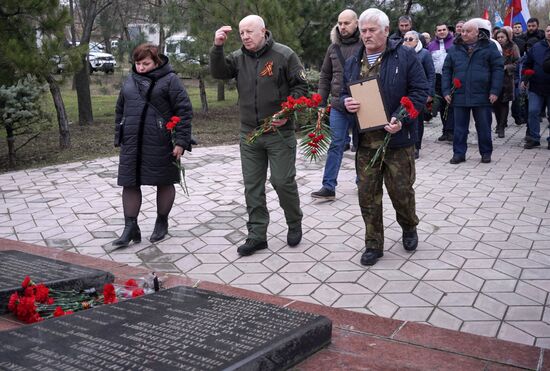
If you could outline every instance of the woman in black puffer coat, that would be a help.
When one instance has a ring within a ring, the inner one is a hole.
[[[137,222],[142,200],[141,185],[157,185],[157,218],[150,241],[155,242],[163,239],[167,233],[168,225],[168,216],[175,198],[174,184],[180,182],[180,172],[175,163],[179,161],[185,149],[190,151],[192,107],[185,89],[170,65],[167,57],[158,53],[158,47],[151,44],[140,44],[133,52],[134,64],[130,75],[123,84],[116,106],[115,146],[120,146],[118,185],[123,187],[122,197],[125,220],[125,227],[121,237],[113,242],[113,246],[125,247],[132,241],[141,242],[141,233]],[[170,133],[166,128],[166,124],[174,116],[180,117],[180,121],[175,128],[174,142]]]

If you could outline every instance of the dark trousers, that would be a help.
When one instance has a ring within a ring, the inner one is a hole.
[[[454,119],[453,104],[449,105],[447,103],[442,94],[441,85],[441,75],[436,73],[436,81],[435,90],[437,96],[442,97],[438,99],[438,111],[440,114],[443,126],[442,129],[443,134],[447,134],[452,136],[454,132]],[[445,113],[447,109],[447,114],[446,116]]]
[[[453,141],[453,153],[458,156],[465,157],[467,149],[467,140],[469,132],[470,117],[470,113],[472,113],[474,118],[476,131],[478,138],[478,145],[480,154],[482,155],[486,154],[491,155],[493,150],[491,131],[492,114],[491,110],[491,106],[480,106],[476,107],[454,107],[455,127]]]
[[[498,133],[502,132],[503,134],[507,123],[509,111],[509,107],[510,105],[508,101],[504,102],[497,100],[493,105],[493,109],[496,118],[497,124],[496,128]]]

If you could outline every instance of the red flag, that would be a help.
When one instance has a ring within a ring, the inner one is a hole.
[[[512,23],[513,18],[517,15],[522,12],[522,7],[521,0],[508,0],[507,3],[506,11],[504,19],[504,25],[508,26],[512,26],[513,22]]]
[[[489,20],[489,14],[487,8],[485,8],[482,18],[488,20]]]

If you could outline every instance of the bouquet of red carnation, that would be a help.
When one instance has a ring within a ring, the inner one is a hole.
[[[304,135],[301,141],[300,146],[304,154],[305,158],[311,161],[317,161],[318,157],[324,155],[328,150],[330,143],[330,129],[329,118],[331,107],[329,104],[326,108],[320,108],[317,113],[317,119],[314,124],[305,123],[303,130],[308,135]]]
[[[409,118],[414,119],[418,117],[419,113],[415,108],[411,100],[406,95],[400,99],[401,108],[396,117],[396,121],[401,121],[405,118]],[[373,167],[376,162],[380,159],[380,169],[382,166],[386,151],[388,145],[392,134],[388,132],[385,137],[383,143],[377,150],[375,154],[370,161],[367,166],[365,170],[368,170]]]
[[[33,323],[42,321],[47,318],[58,317],[71,314],[76,311],[88,309],[103,304],[109,304],[118,302],[117,291],[114,285],[109,283],[105,284],[102,295],[97,294],[94,289],[86,290],[82,291],[70,290],[65,291],[49,288],[42,283],[37,285],[27,275],[25,279],[22,283],[23,293],[21,296],[17,291],[9,297],[8,310],[14,313],[19,320],[28,323]],[[138,286],[136,280],[128,280],[125,285],[125,290],[131,294],[122,297],[136,297],[145,294],[144,290]]]
[[[289,119],[293,115],[297,118],[298,113],[314,109],[318,107],[322,100],[322,97],[318,94],[313,94],[310,98],[302,96],[297,99],[291,96],[287,97],[287,100],[280,105],[282,109],[264,120],[263,124],[249,134],[246,140],[247,144],[252,144],[262,135],[269,132],[278,132],[277,126],[273,125],[274,121],[285,119]]]
[[[457,78],[453,78],[453,84],[451,88],[450,95],[451,99],[452,98],[456,90],[461,88],[463,86],[462,85],[461,81]],[[446,120],[448,116],[449,104],[447,104],[442,118],[444,121]]]
[[[175,129],[177,125],[181,121],[180,117],[176,116],[172,116],[166,125],[166,129],[170,134],[172,143],[174,148],[176,145],[176,134]],[[179,169],[180,179],[179,183],[184,193],[189,196],[188,188],[187,187],[185,177],[185,168],[181,163],[181,159],[173,160],[173,164]]]

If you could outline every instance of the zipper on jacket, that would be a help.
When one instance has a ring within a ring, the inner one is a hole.
[[[258,57],[256,60],[256,64],[255,71],[256,69],[255,78],[255,86],[254,90],[255,94],[254,100],[254,104],[256,119],[256,125],[260,121],[258,109],[258,85],[259,67],[260,61]]]

